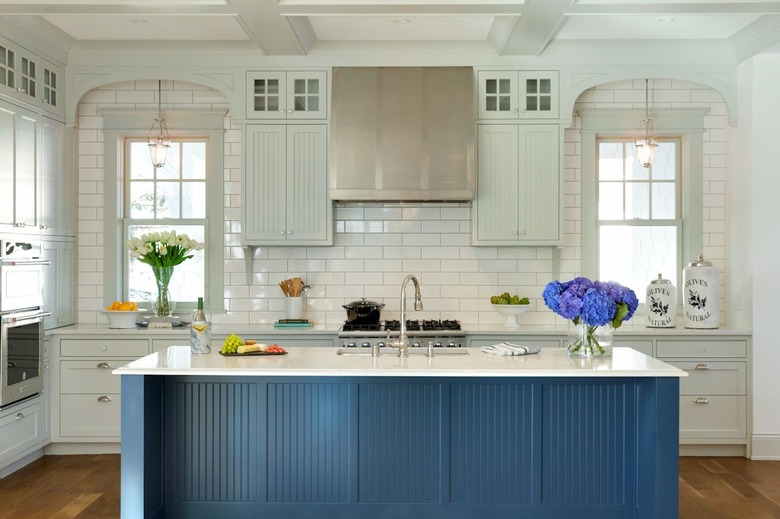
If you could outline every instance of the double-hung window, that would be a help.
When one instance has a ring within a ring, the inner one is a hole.
[[[201,242],[205,242],[208,224],[207,191],[206,186],[208,161],[207,157],[208,141],[201,138],[179,139],[172,141],[164,167],[157,168],[152,165],[146,139],[128,138],[125,142],[124,206],[123,231],[125,242],[152,233],[166,233],[172,230]],[[204,253],[198,252],[177,266],[169,287],[170,297],[173,302],[193,303],[206,292],[206,261]],[[149,265],[127,255],[126,293],[131,301],[144,302],[153,300],[157,294],[155,280]]]
[[[642,294],[649,281],[660,273],[678,287],[677,273],[681,260],[682,221],[681,214],[681,181],[680,139],[661,139],[652,165],[646,169],[639,164],[633,139],[616,139],[600,138],[597,142],[597,215],[596,226],[598,278],[617,280],[633,289],[638,294]]]

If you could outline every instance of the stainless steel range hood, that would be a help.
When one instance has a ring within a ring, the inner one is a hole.
[[[473,69],[469,67],[408,68],[404,67],[362,68],[342,68],[333,68],[330,183],[330,196],[332,200],[353,201],[466,201],[475,198]]]

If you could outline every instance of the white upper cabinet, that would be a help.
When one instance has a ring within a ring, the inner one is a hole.
[[[60,66],[6,40],[0,39],[0,92],[11,98],[21,101],[43,111],[60,120],[64,120],[64,75]]]
[[[38,223],[43,235],[75,236],[75,195],[73,155],[75,130],[66,130],[64,124],[46,117],[42,117],[41,122],[39,196],[39,203],[40,211]]]
[[[32,112],[7,103],[0,103],[0,224],[7,224],[19,228],[35,227],[37,223],[37,170],[40,116]]]
[[[247,73],[247,119],[327,119],[327,75],[325,71],[255,71]]]
[[[473,245],[559,245],[562,241],[561,219],[562,193],[560,162],[560,129],[558,125],[546,124],[532,124],[514,125],[499,124],[495,125],[478,125],[478,180],[477,197],[473,205],[472,232]]]
[[[64,119],[64,78],[61,67],[46,60],[41,60],[41,69],[42,73],[40,89],[41,103],[42,109],[59,119]]]
[[[243,197],[244,219],[243,225],[245,245],[332,245],[332,204],[328,198],[327,183],[327,125],[272,125],[247,125],[245,143],[246,161]]]
[[[478,118],[483,119],[558,119],[558,71],[518,71],[479,71],[478,76]]]

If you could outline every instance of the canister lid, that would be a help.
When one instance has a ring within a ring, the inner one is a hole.
[[[663,278],[661,273],[659,273],[657,279],[651,281],[650,284],[671,284],[671,281]]]
[[[703,259],[703,255],[699,255],[696,261],[691,262],[687,265],[690,267],[712,266],[712,263]]]

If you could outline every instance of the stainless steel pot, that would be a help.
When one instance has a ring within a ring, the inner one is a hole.
[[[378,324],[380,319],[381,310],[385,305],[382,303],[371,302],[363,298],[359,301],[354,301],[348,304],[341,306],[347,310],[347,322],[354,325],[371,325]]]

